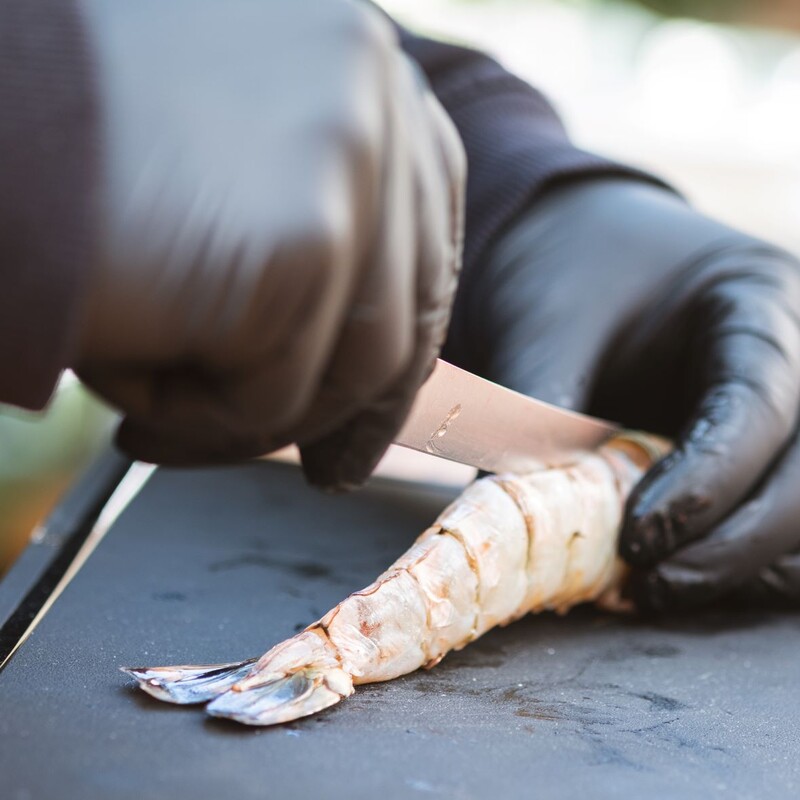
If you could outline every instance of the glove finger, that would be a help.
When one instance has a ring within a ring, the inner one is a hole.
[[[192,437],[173,433],[160,427],[153,427],[134,418],[126,417],[121,422],[116,432],[115,445],[133,459],[169,467],[196,467],[233,464],[244,460],[256,458],[290,444],[275,438],[261,439],[255,436],[237,438],[222,430],[212,427],[199,431]]]
[[[762,252],[735,255],[716,264],[718,270],[713,281],[702,293],[691,318],[701,320],[704,334],[693,339],[698,368],[703,377],[703,389],[693,417],[672,452],[646,475],[629,499],[619,547],[623,557],[635,566],[649,566],[708,532],[747,496],[785,447],[794,431],[800,399],[800,293],[797,271],[787,256]],[[748,256],[753,266],[747,271],[741,270],[741,258]]]
[[[790,449],[754,494],[706,537],[680,550],[648,572],[634,577],[634,594],[642,606],[658,611],[687,608],[711,602],[754,580],[782,556],[800,548],[800,500],[796,488],[800,482],[800,438],[795,437]]]
[[[249,374],[230,374],[224,378],[191,368],[177,368],[161,371],[129,368],[110,370],[82,370],[80,376],[89,388],[123,412],[124,418],[117,436],[117,444],[131,457],[149,462],[176,465],[225,463],[266,454],[290,442],[281,437],[281,429],[274,426],[268,412],[256,426],[237,419],[235,410],[241,403],[236,395],[248,396],[250,405],[254,404],[252,392],[255,379],[269,387],[270,379],[262,375],[255,378]],[[258,399],[265,397],[264,407],[268,407],[269,391],[259,387]]]
[[[155,390],[156,373],[152,369],[129,366],[104,367],[79,367],[75,369],[76,374],[86,388],[113,407],[124,412],[142,413],[152,407]]]
[[[364,484],[393,440],[413,402],[413,392],[410,397],[405,390],[398,390],[373,403],[368,408],[327,436],[300,447],[303,470],[309,483],[327,491],[348,491],[359,487]],[[409,370],[403,375],[403,383],[407,384],[413,381],[420,385],[426,376],[423,372],[420,376]]]
[[[236,381],[252,382],[252,376],[221,381],[195,369],[186,368],[157,371],[151,369],[129,367],[110,369],[82,369],[78,375],[91,390],[125,413],[117,432],[116,443],[126,454],[138,460],[173,466],[184,466],[232,463],[238,460],[260,456],[290,444],[292,439],[270,427],[269,418],[265,418],[263,425],[255,428],[235,426],[229,423],[229,413],[219,410],[232,406],[228,394],[236,389]]]
[[[460,258],[463,223],[463,175],[458,156],[452,157],[453,139],[443,141],[442,126],[453,137],[452,125],[425,90],[421,96],[416,80],[406,63],[402,68],[406,90],[420,97],[419,116],[410,120],[395,119],[396,130],[405,132],[412,144],[410,152],[416,163],[415,173],[418,184],[412,200],[418,225],[416,268],[414,350],[408,367],[388,391],[335,432],[301,448],[304,469],[309,482],[324,488],[339,489],[361,485],[369,476],[400,428],[411,407],[418,388],[429,375],[444,339],[455,289]],[[413,135],[433,128],[434,136]],[[391,246],[391,240],[385,237],[381,243],[384,248]],[[442,148],[451,153],[446,159],[443,155]]]
[[[230,463],[269,452],[290,443],[269,435],[261,436],[236,434],[226,425],[215,425],[214,399],[219,393],[218,387],[203,376],[188,370],[159,373],[149,369],[128,367],[111,370],[81,370],[78,375],[90,389],[125,413],[116,435],[117,446],[134,459],[171,466],[191,466]],[[160,406],[157,397],[168,395],[170,407],[179,403],[194,423],[178,430],[171,429],[162,418],[152,413]]]
[[[756,594],[762,598],[793,607],[800,607],[800,550],[783,555],[760,573],[757,579],[743,589],[752,595]]]
[[[247,398],[253,393],[253,375],[242,379],[238,387],[234,381],[221,386],[199,375],[173,372],[167,375],[155,376],[151,373],[136,374],[130,372],[123,375],[104,375],[98,378],[90,378],[92,388],[119,407],[133,409],[122,421],[117,434],[117,445],[129,455],[139,460],[174,466],[181,466],[231,463],[241,459],[258,457],[287,445],[304,435],[313,436],[315,431],[325,432],[331,418],[336,420],[335,411],[290,428],[277,431],[270,427],[268,417],[261,425],[240,427],[229,424],[228,414],[220,411],[220,407],[229,408],[238,402],[229,398],[239,390]],[[337,409],[349,407],[329,388],[321,392],[316,402]],[[256,391],[259,395],[268,389],[267,383]],[[179,426],[171,423],[176,417],[181,419]]]

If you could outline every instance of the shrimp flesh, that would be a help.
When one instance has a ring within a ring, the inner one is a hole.
[[[423,667],[434,667],[450,650],[459,650],[495,626],[505,625],[529,613],[552,609],[561,613],[580,603],[593,601],[606,607],[619,607],[626,568],[617,556],[617,538],[626,497],[645,470],[668,451],[666,443],[655,437],[627,432],[593,453],[586,453],[572,465],[520,475],[493,475],[473,482],[415,542],[411,548],[368,587],[351,595],[302,632],[274,647],[259,659],[216,665],[122,669],[137,680],[141,688],[156,698],[178,704],[207,703],[207,713],[251,725],[270,725],[290,721],[325,709],[353,693],[355,685],[389,680]]]

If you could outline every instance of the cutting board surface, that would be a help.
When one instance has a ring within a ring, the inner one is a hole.
[[[220,662],[257,655],[314,620],[350,592],[367,584],[410,544],[454,495],[446,489],[380,480],[353,496],[325,496],[306,487],[296,467],[262,463],[226,470],[157,472],[0,676],[0,796],[9,800],[142,800],[187,797],[197,800],[290,798],[484,798],[745,797],[797,798],[800,790],[800,617],[762,612],[712,614],[679,621],[642,623],[580,610],[563,619],[546,614],[491,633],[436,667],[389,683],[360,688],[352,698],[318,716],[273,729],[251,729],[205,718],[201,710],[163,705],[132,688],[118,665]]]

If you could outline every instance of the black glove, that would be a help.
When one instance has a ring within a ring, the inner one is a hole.
[[[101,127],[102,182],[99,188],[96,257],[91,265],[86,320],[75,366],[84,380],[125,414],[117,440],[133,457],[170,464],[208,463],[257,456],[294,441],[300,444],[308,477],[328,487],[364,481],[395,434],[445,337],[459,258],[465,156],[454,128],[400,48],[388,22],[364,4],[334,0],[139,0],[131,4],[82,0],[87,35],[95,53]]]
[[[754,584],[794,599],[800,598],[800,447],[796,434],[800,393],[800,269],[792,256],[703,216],[665,189],[633,180],[603,179],[553,188],[497,242],[486,259],[462,279],[446,351],[449,358],[500,383],[538,398],[674,438],[676,450],[650,471],[629,499],[621,539],[621,555],[638,569],[634,593],[642,605],[663,609],[699,604]]]

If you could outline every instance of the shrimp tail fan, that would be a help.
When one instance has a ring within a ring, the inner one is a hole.
[[[353,692],[352,682],[343,671],[336,669],[330,671],[316,667],[309,667],[296,672],[281,676],[241,691],[235,687],[219,696],[208,705],[206,710],[211,716],[228,718],[244,724],[256,726],[265,726],[287,722],[318,712],[335,704]]]
[[[257,659],[250,659],[245,661],[210,665],[185,665],[162,667],[122,667],[121,671],[134,678],[142,690],[159,700],[181,705],[198,704],[211,700],[227,690],[248,674]]]
[[[302,633],[275,647],[257,661],[253,659],[225,664],[130,668],[126,667],[121,670],[136,679],[140,688],[157,699],[176,704],[191,704],[208,703],[207,710],[211,716],[229,718],[248,725],[271,725],[289,721],[315,713],[331,706],[353,693],[353,678],[341,666],[336,650],[321,630],[317,628]]]
[[[206,710],[211,716],[228,718],[244,724],[260,726],[283,723],[315,713],[331,706],[353,693],[353,676],[342,668],[338,654],[326,635],[318,627],[306,631],[275,647],[263,656],[247,676],[237,682],[208,705]]]

